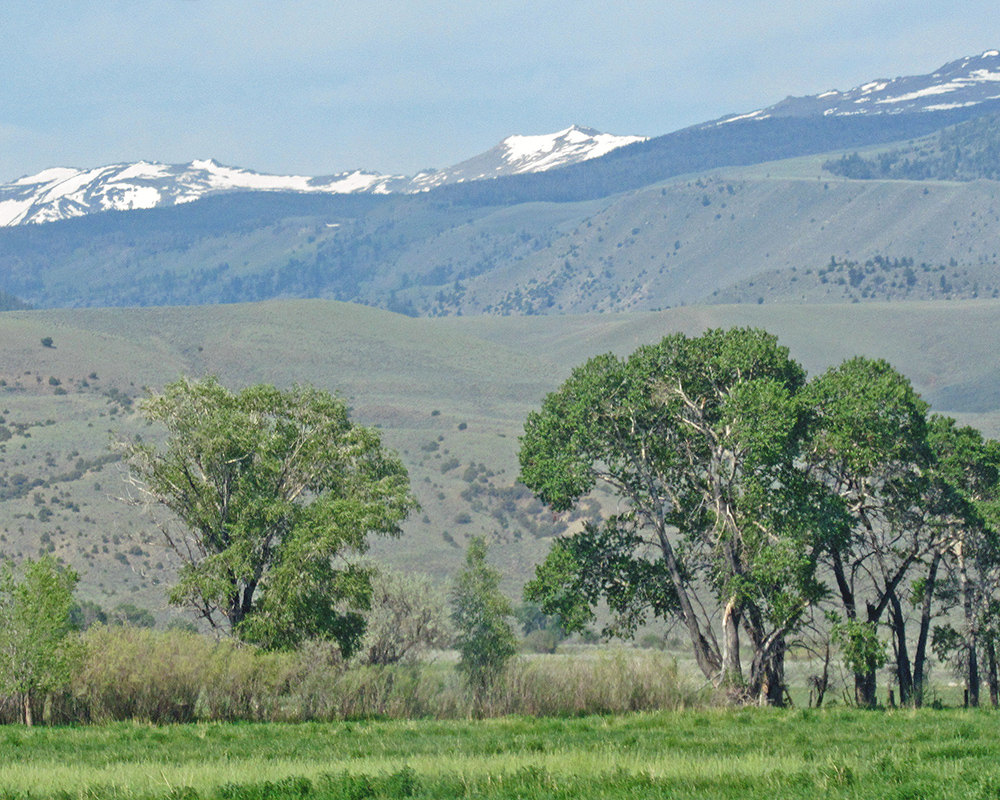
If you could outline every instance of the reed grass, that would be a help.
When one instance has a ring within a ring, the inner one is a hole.
[[[70,684],[37,709],[36,718],[51,724],[82,724],[132,720],[159,724],[204,721],[331,721],[362,718],[403,719],[419,718],[460,719],[473,715],[473,703],[462,678],[447,659],[382,666],[345,665],[333,646],[315,642],[294,653],[265,653],[227,641],[217,642],[192,633],[131,628],[95,627],[85,632],[85,655]],[[681,675],[675,660],[658,652],[621,649],[590,658],[561,655],[530,656],[514,660],[476,715],[574,716],[674,709],[704,704],[704,698]],[[15,698],[0,699],[0,721],[15,722],[18,714]]]

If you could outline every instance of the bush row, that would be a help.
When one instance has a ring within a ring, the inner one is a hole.
[[[96,626],[82,634],[85,646],[69,685],[39,701],[34,718],[53,725],[133,720],[158,724],[199,721],[327,721],[362,718],[463,718],[473,714],[473,704],[464,680],[447,658],[383,666],[346,666],[333,645],[312,642],[292,653],[270,653],[184,631],[160,632],[141,628]],[[517,659],[509,665],[484,705],[475,709],[476,714],[558,716],[672,709],[699,704],[704,700],[679,677],[676,662],[659,652],[620,650],[594,657],[544,656]],[[17,697],[0,698],[0,723],[18,721]]]

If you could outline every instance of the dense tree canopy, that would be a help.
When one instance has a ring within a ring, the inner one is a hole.
[[[824,515],[818,487],[796,467],[808,427],[800,395],[806,375],[772,336],[761,331],[733,329],[690,338],[678,333],[623,360],[610,355],[596,357],[581,367],[527,419],[521,450],[522,481],[557,510],[568,509],[601,479],[627,501],[621,512],[578,536],[560,541],[527,593],[577,628],[587,620],[586,607],[605,597],[616,615],[616,629],[629,632],[648,614],[675,617],[686,627],[702,672],[738,691],[780,700],[785,638],[820,591],[814,575],[817,553],[837,515]],[[740,627],[753,647],[750,675],[745,678],[740,653]],[[717,641],[714,622],[716,610],[722,614],[722,641]],[[715,604],[704,603],[706,586]]]
[[[807,383],[805,373],[774,337],[757,329],[711,330],[695,338],[676,333],[623,359],[608,354],[584,364],[527,419],[520,453],[521,480],[556,511],[568,510],[600,481],[620,498],[616,515],[558,540],[526,589],[526,597],[561,617],[566,628],[579,631],[593,620],[593,608],[604,601],[614,616],[606,634],[630,634],[651,615],[678,622],[687,630],[699,668],[736,698],[782,703],[785,640],[800,630],[813,610],[824,609],[854,677],[858,703],[875,704],[875,671],[886,659],[880,626],[889,628],[901,698],[919,704],[932,602],[941,607],[933,576],[939,564],[959,570],[956,543],[975,529],[983,570],[992,552],[982,498],[996,497],[997,473],[987,462],[991,448],[965,448],[966,461],[948,466],[943,428],[935,443],[927,407],[904,378],[883,361],[855,358]],[[919,609],[920,633],[912,664],[906,637],[910,609]],[[751,656],[747,673],[740,648],[748,643]],[[975,489],[963,487],[975,474]]]
[[[160,524],[169,546],[182,560],[178,583],[169,594],[171,602],[192,607],[214,626],[226,626],[238,637],[273,648],[291,647],[307,637],[334,638],[348,654],[356,647],[365,627],[360,611],[367,606],[371,589],[368,572],[348,559],[366,550],[369,535],[398,536],[401,523],[415,504],[402,463],[382,446],[377,431],[350,422],[345,402],[327,392],[299,385],[287,390],[256,384],[233,394],[212,378],[195,381],[183,378],[141,403],[146,419],[166,426],[168,437],[164,449],[137,439],[124,445],[138,499],[167,508],[177,518]]]

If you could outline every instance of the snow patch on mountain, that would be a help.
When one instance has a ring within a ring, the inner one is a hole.
[[[208,195],[239,191],[281,191],[319,194],[421,192],[440,185],[551,169],[601,156],[618,147],[646,139],[638,136],[616,136],[577,126],[553,134],[534,136],[511,136],[486,153],[442,171],[421,173],[414,177],[390,176],[360,170],[319,177],[270,175],[223,165],[210,159],[175,165],[144,161],[89,169],[53,168],[0,185],[0,226],[48,222],[101,211],[143,209],[191,202]]]
[[[53,221],[101,211],[144,209],[191,202],[207,195],[237,191],[284,191],[308,193],[347,193],[363,191],[383,192],[390,183],[406,179],[359,171],[317,178],[267,175],[243,169],[224,166],[213,160],[195,160],[188,164],[170,165],[152,162],[113,165],[92,169],[53,168],[0,185],[0,226]]]
[[[833,89],[814,96],[790,97],[770,107],[747,113],[730,115],[710,123],[704,127],[731,123],[739,120],[797,116],[843,116],[865,114],[910,113],[967,107],[1000,98],[1000,50],[988,50],[980,55],[967,57],[946,64],[931,74],[873,80],[844,92]]]
[[[506,158],[514,172],[541,171],[564,165],[569,162],[587,160],[601,156],[623,145],[645,140],[646,137],[604,134],[592,129],[574,126],[554,134],[529,136],[515,135],[507,138],[499,146],[506,151]]]
[[[407,191],[423,191],[445,184],[488,179],[510,175],[545,171],[602,156],[620,147],[645,140],[649,137],[606,134],[593,129],[574,125],[556,133],[540,135],[511,135],[489,151],[445,170],[421,174],[412,179]]]

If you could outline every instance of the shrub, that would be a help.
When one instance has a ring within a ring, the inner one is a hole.
[[[411,658],[428,649],[441,649],[449,645],[454,633],[447,611],[447,594],[434,585],[428,576],[386,570],[379,573],[372,580],[372,610],[366,613],[366,632],[359,651],[361,663],[372,665],[387,665]]]
[[[452,594],[452,618],[457,629],[456,646],[460,654],[458,669],[465,674],[472,693],[475,707],[480,710],[509,661],[516,652],[514,632],[507,620],[512,614],[511,604],[499,591],[500,573],[486,564],[487,545],[480,536],[471,541],[466,554],[466,565],[458,576]]]

